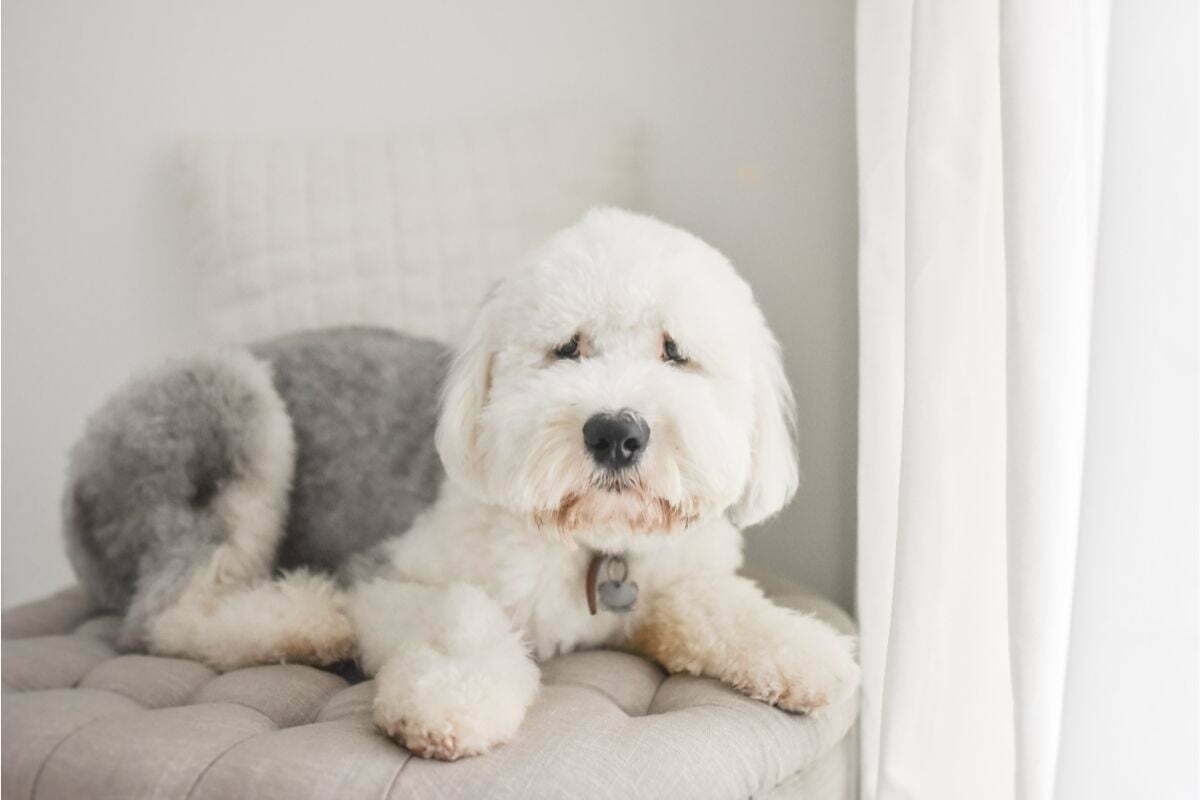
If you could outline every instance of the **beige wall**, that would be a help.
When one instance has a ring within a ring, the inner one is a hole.
[[[577,102],[618,102],[645,120],[649,131],[652,207],[665,218],[694,230],[727,252],[753,284],[783,344],[799,403],[805,481],[795,502],[780,518],[749,537],[750,559],[849,602],[852,595],[855,431],[855,188],[852,51],[853,4],[847,0],[728,2],[618,0],[580,3],[522,0],[506,3],[249,0],[196,3],[179,0],[9,0],[3,7],[3,603],[9,606],[71,581],[59,540],[57,507],[67,449],[88,411],[134,367],[200,343],[191,274],[169,162],[175,142],[189,135],[383,130],[416,121]]]

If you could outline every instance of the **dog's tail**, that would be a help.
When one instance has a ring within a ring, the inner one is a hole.
[[[169,363],[127,383],[93,414],[72,451],[62,505],[64,538],[70,563],[98,607],[125,614],[119,644],[129,649],[144,645],[151,621],[203,583],[211,593],[267,579],[283,529],[295,454],[294,436],[285,405],[273,385],[269,365],[243,351],[231,350]]]

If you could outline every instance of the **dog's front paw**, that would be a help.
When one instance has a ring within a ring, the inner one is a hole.
[[[819,655],[807,654],[791,663],[785,663],[779,666],[780,692],[773,704],[789,711],[810,713],[826,706],[837,705],[852,695],[858,688],[860,681],[860,668],[852,656],[850,641],[843,638],[842,642]]]
[[[413,721],[403,717],[396,720],[390,720],[386,713],[376,708],[376,722],[385,733],[399,744],[420,757],[448,761],[481,754],[502,743],[507,739],[489,737],[486,733],[464,729],[462,725],[450,720],[431,722]]]
[[[814,617],[770,604],[755,585],[739,578],[721,585],[714,591],[710,580],[682,582],[654,598],[631,637],[633,647],[662,664],[668,671],[712,676],[752,698],[792,711],[806,713],[843,701],[858,689],[860,670],[853,656],[853,640]]]
[[[483,753],[510,740],[516,733],[538,689],[539,674],[536,666],[527,658],[498,660],[485,657],[477,660],[443,654],[426,645],[418,645],[390,659],[378,673],[374,713],[376,724],[384,732],[418,756],[450,761]]]
[[[740,673],[737,687],[751,696],[789,711],[807,713],[842,702],[857,690],[860,680],[860,668],[853,657],[853,639],[838,633],[815,618],[792,615],[788,624],[765,640],[768,650],[759,654]]]

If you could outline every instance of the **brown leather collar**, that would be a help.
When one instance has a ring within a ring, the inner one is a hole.
[[[636,603],[638,588],[637,583],[630,579],[630,571],[627,557],[623,554],[612,554],[595,552],[588,566],[585,583],[586,598],[590,615],[596,615],[602,606],[607,611],[625,613],[631,611]],[[604,571],[605,579],[601,580],[601,571]]]
[[[597,589],[597,578],[601,568],[608,556],[605,553],[595,552],[588,566],[585,583],[587,603],[590,615],[596,615],[598,612]]]

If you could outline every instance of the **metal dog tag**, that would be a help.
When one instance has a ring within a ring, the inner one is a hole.
[[[628,579],[628,565],[624,557],[597,553],[589,565],[586,582],[587,598],[590,614],[595,615],[601,605],[605,610],[617,613],[625,613],[631,611],[636,603],[638,592],[638,584]],[[606,580],[598,583],[597,579],[603,569]]]
[[[638,586],[636,582],[630,581],[616,581],[608,580],[598,585],[598,596],[599,604],[609,611],[623,613],[631,611],[636,603],[638,592]]]

